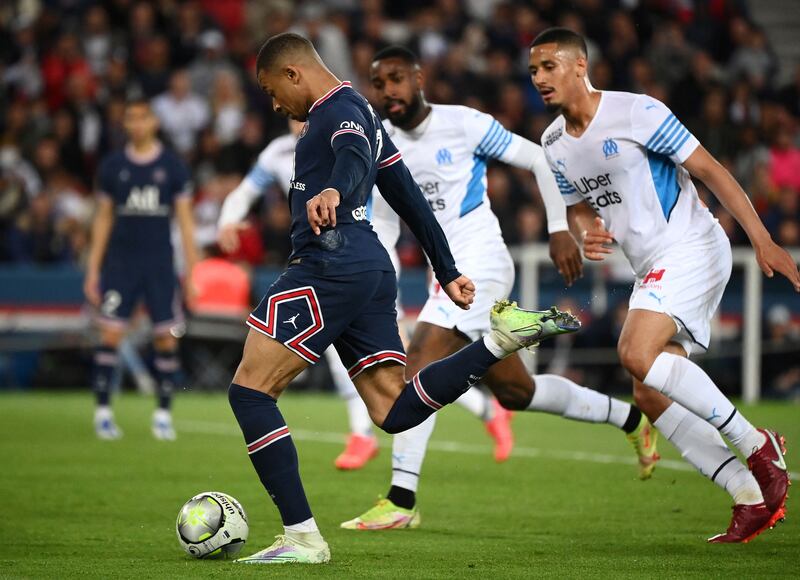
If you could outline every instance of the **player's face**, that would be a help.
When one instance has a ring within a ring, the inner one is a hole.
[[[421,93],[421,73],[418,68],[397,58],[388,58],[373,62],[370,71],[370,81],[383,113],[394,125],[402,127],[414,117],[420,108],[422,100]]]
[[[533,85],[538,91],[547,107],[553,109],[561,108],[570,98],[585,76],[586,66],[586,59],[581,56],[576,55],[575,51],[568,48],[564,48],[555,43],[549,43],[536,46],[531,49],[529,61],[529,69]]]
[[[269,72],[263,70],[258,72],[258,82],[261,89],[271,97],[274,111],[296,121],[304,122],[308,114],[308,106],[300,88],[297,73],[294,69],[287,69],[279,73]]]
[[[124,127],[130,140],[136,143],[142,142],[154,138],[158,130],[158,122],[157,118],[148,105],[141,103],[136,103],[128,106],[125,110],[123,121]]]

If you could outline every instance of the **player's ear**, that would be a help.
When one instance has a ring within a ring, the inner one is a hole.
[[[588,62],[586,57],[580,54],[578,54],[576,58],[576,66],[577,76],[580,78],[585,78],[588,74]]]
[[[292,65],[287,65],[284,69],[284,74],[287,79],[294,85],[298,85],[300,78],[300,72],[298,68]]]

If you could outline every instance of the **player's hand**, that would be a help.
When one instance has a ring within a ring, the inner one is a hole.
[[[311,198],[307,203],[307,210],[308,220],[312,230],[317,236],[321,233],[321,227],[336,227],[336,208],[340,203],[341,196],[336,189],[328,188]]]
[[[222,251],[229,254],[238,251],[240,244],[239,232],[247,228],[247,224],[243,222],[233,223],[222,226],[217,233],[217,243]]]
[[[584,255],[587,259],[595,261],[600,261],[604,260],[606,254],[611,254],[613,250],[605,245],[613,243],[613,237],[610,232],[606,229],[604,221],[599,217],[595,217],[591,229],[584,231],[582,235],[583,241],[583,249]]]
[[[794,287],[795,291],[800,292],[800,274],[797,266],[794,260],[786,250],[779,246],[770,239],[766,240],[768,241],[755,245],[755,249],[756,259],[761,269],[767,277],[773,278],[775,270],[786,277]]]
[[[470,304],[474,301],[475,291],[475,284],[467,277],[462,275],[457,278],[446,285],[443,289],[450,299],[458,306],[462,309],[466,310],[470,309]]]
[[[83,290],[88,302],[95,307],[99,307],[101,303],[101,296],[99,280],[99,273],[92,271],[87,271],[84,280]]]
[[[564,279],[568,287],[572,285],[578,278],[582,277],[582,259],[580,249],[577,243],[571,234],[567,231],[561,231],[550,234],[549,239],[549,243],[550,257],[557,269]]]

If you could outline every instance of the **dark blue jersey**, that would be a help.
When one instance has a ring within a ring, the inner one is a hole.
[[[372,270],[394,271],[389,256],[368,222],[366,207],[368,197],[376,182],[387,201],[406,222],[421,242],[431,261],[439,281],[445,284],[458,276],[447,242],[423,195],[402,162],[400,154],[387,135],[381,122],[366,99],[344,82],[327,93],[312,105],[295,149],[294,170],[289,193],[289,200],[292,218],[292,260],[300,258],[302,262],[319,264],[326,274],[345,275]],[[340,191],[341,201],[336,211],[337,227],[324,229],[319,236],[314,234],[308,222],[306,204],[311,198],[330,186]]]
[[[170,227],[175,202],[179,197],[191,194],[190,172],[185,163],[172,151],[163,148],[153,159],[137,160],[128,151],[119,151],[110,154],[103,159],[98,170],[98,184],[101,195],[106,195],[113,201],[115,218],[106,256],[139,258],[145,261],[172,260],[173,251],[171,242]]]

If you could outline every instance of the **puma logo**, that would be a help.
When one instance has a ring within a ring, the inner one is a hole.
[[[296,321],[296,319],[300,316],[300,312],[291,317],[287,320],[283,321],[284,324],[291,324],[295,330],[297,330]]]
[[[662,301],[664,298],[664,296],[659,297],[659,296],[654,293],[655,292],[650,291],[648,294],[648,295],[658,301],[659,305],[662,305]]]

